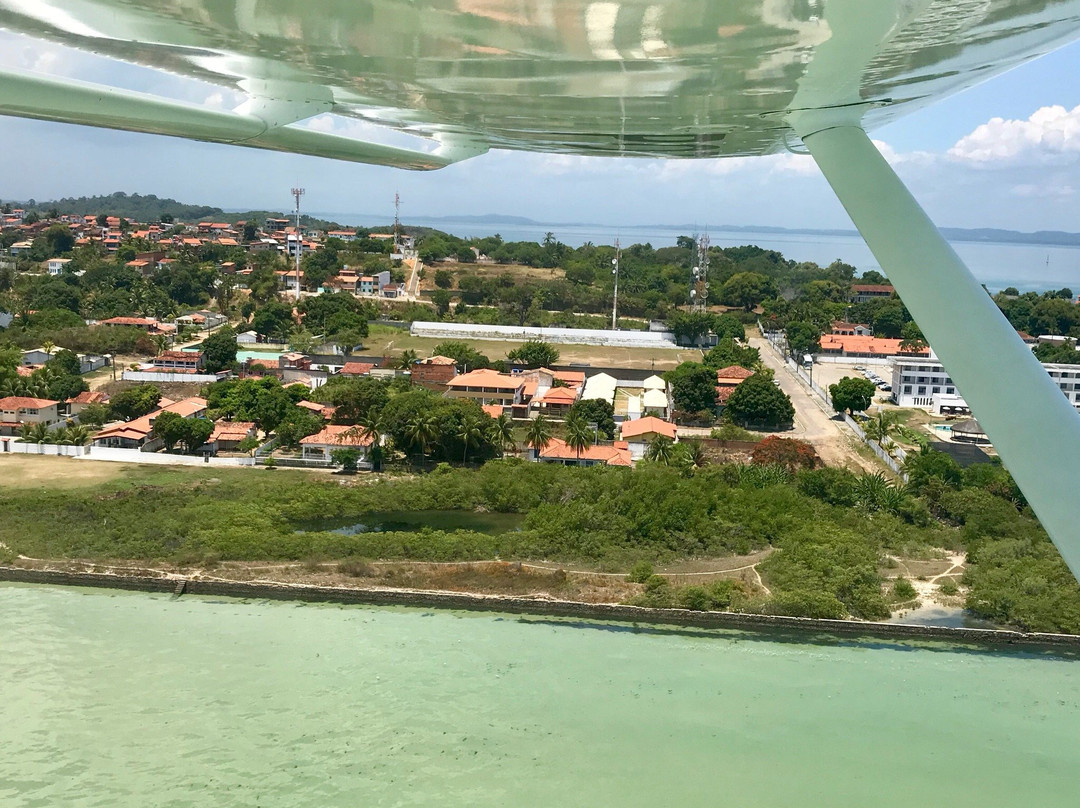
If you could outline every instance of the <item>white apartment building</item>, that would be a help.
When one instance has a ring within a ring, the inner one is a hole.
[[[892,371],[892,401],[901,407],[918,407],[930,410],[935,414],[965,412],[970,411],[959,390],[932,350],[930,357],[895,357],[890,360]],[[1049,363],[1042,363],[1051,378],[1074,407],[1080,409],[1080,365]],[[1009,381],[1003,378],[999,381],[1005,385]]]

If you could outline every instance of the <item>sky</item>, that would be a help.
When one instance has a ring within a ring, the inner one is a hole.
[[[497,151],[433,172],[416,172],[101,129],[0,117],[0,199],[42,200],[125,191],[238,210],[291,208],[290,187],[305,186],[304,209],[323,214],[359,214],[372,224],[392,219],[394,193],[402,197],[402,217],[499,214],[522,216],[545,222],[582,222],[618,225],[691,224],[850,229],[851,222],[809,157],[791,155],[713,160],[662,160],[578,157]],[[1077,42],[871,133],[879,148],[939,226],[1080,231],[1080,81],[1080,46]],[[229,109],[243,100],[233,92],[0,31],[0,67],[38,71],[135,89]],[[325,116],[308,125],[347,134],[364,126]]]

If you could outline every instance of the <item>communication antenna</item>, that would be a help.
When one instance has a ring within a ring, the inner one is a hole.
[[[395,206],[394,231],[394,253],[397,254],[401,252],[399,244],[400,244],[400,223],[399,219],[400,201],[399,193],[395,193],[395,198],[394,202]]]
[[[617,330],[617,311],[618,289],[618,285],[621,251],[618,237],[615,241],[615,258],[612,260],[614,280],[613,308],[612,313],[612,330]]]
[[[693,310],[707,311],[709,286],[708,274],[709,268],[709,255],[710,239],[706,233],[695,237],[697,244],[697,263],[692,270],[691,295],[691,306]]]
[[[300,266],[303,241],[300,220],[300,204],[301,198],[305,193],[305,189],[300,187],[295,187],[290,190],[295,200],[296,237],[297,237],[295,253],[295,284],[296,300],[299,302],[301,294],[300,273]]]

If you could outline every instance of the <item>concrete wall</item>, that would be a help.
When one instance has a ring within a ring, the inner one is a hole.
[[[19,442],[13,439],[0,439],[0,453],[7,452],[14,454],[28,454],[54,456],[67,456],[78,457],[89,453],[90,447],[86,446],[43,444]]]
[[[230,458],[194,456],[190,455],[162,454],[131,449],[114,448],[96,446],[87,448],[81,459],[167,465],[253,466],[255,461],[250,457]]]
[[[218,375],[206,374],[136,371],[125,370],[122,374],[122,379],[126,381],[155,382],[163,383],[168,382],[195,383],[204,383],[215,382],[219,380]]]
[[[573,344],[615,347],[663,348],[676,349],[674,335],[669,332],[627,331],[611,331],[596,329],[550,328],[521,327],[450,323],[424,322],[416,321],[410,328],[410,335],[447,339],[505,340],[523,341],[533,339],[556,344]]]
[[[997,630],[934,627],[719,612],[700,612],[676,609],[657,609],[620,605],[425,591],[349,588],[265,583],[248,583],[162,577],[125,576],[112,574],[71,573],[0,566],[0,581],[110,588],[168,593],[370,605],[452,609],[704,629],[735,629],[761,633],[780,639],[786,636],[805,641],[810,636],[853,637],[875,637],[895,641],[904,639],[929,640],[987,646],[1080,647],[1080,636]]]

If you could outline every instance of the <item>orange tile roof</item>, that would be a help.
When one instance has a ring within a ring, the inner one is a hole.
[[[329,425],[316,434],[301,439],[300,445],[332,445],[362,447],[371,445],[374,437],[368,433],[364,433],[355,427],[346,425]]]
[[[893,285],[867,284],[857,284],[850,286],[853,293],[887,293],[891,294],[895,291]]]
[[[479,369],[458,376],[446,383],[448,387],[461,388],[471,388],[475,387],[486,388],[493,388],[509,390],[515,390],[523,386],[524,381],[490,369]]]
[[[497,419],[503,414],[503,407],[499,405],[483,405],[482,410],[491,417]]]
[[[103,403],[108,401],[110,397],[108,394],[102,391],[84,391],[72,398],[67,399],[65,403],[72,404],[80,404]]]
[[[4,398],[0,398],[0,410],[39,409],[55,405],[59,403],[58,401],[22,396],[9,396]]]
[[[375,364],[356,361],[349,361],[345,363],[340,372],[343,375],[356,375],[360,376],[369,374],[371,370],[375,368]]]
[[[621,435],[624,440],[643,435],[653,433],[675,440],[677,435],[677,429],[675,425],[654,416],[647,416],[629,421],[624,421],[621,426]]]
[[[250,435],[255,428],[255,422],[218,421],[208,442],[214,442],[219,440],[236,441],[241,441]]]
[[[546,404],[563,405],[573,404],[578,398],[578,391],[572,388],[566,387],[551,387],[537,400]]]
[[[563,440],[553,437],[548,446],[540,452],[540,457],[555,460],[578,460],[601,461],[608,465],[621,466],[631,466],[632,462],[629,450],[618,446],[598,445],[593,445],[579,452],[571,447]]]
[[[445,365],[451,365],[456,364],[456,360],[452,358],[439,355],[436,355],[419,361],[420,364]]]
[[[754,372],[738,365],[731,365],[717,371],[717,378],[721,383],[725,380],[737,380],[738,383],[755,374]]]
[[[111,437],[123,437],[138,439],[149,435],[152,430],[152,421],[161,413],[167,411],[176,413],[184,417],[190,417],[206,409],[207,403],[205,399],[193,397],[176,402],[170,402],[152,413],[122,424],[103,430],[96,435],[95,439]],[[158,404],[167,401],[164,397]]]
[[[929,347],[914,351],[900,349],[901,340],[894,338],[884,338],[864,336],[844,335],[823,335],[820,339],[821,351],[825,353],[854,353],[886,356],[899,355],[929,355]]]

